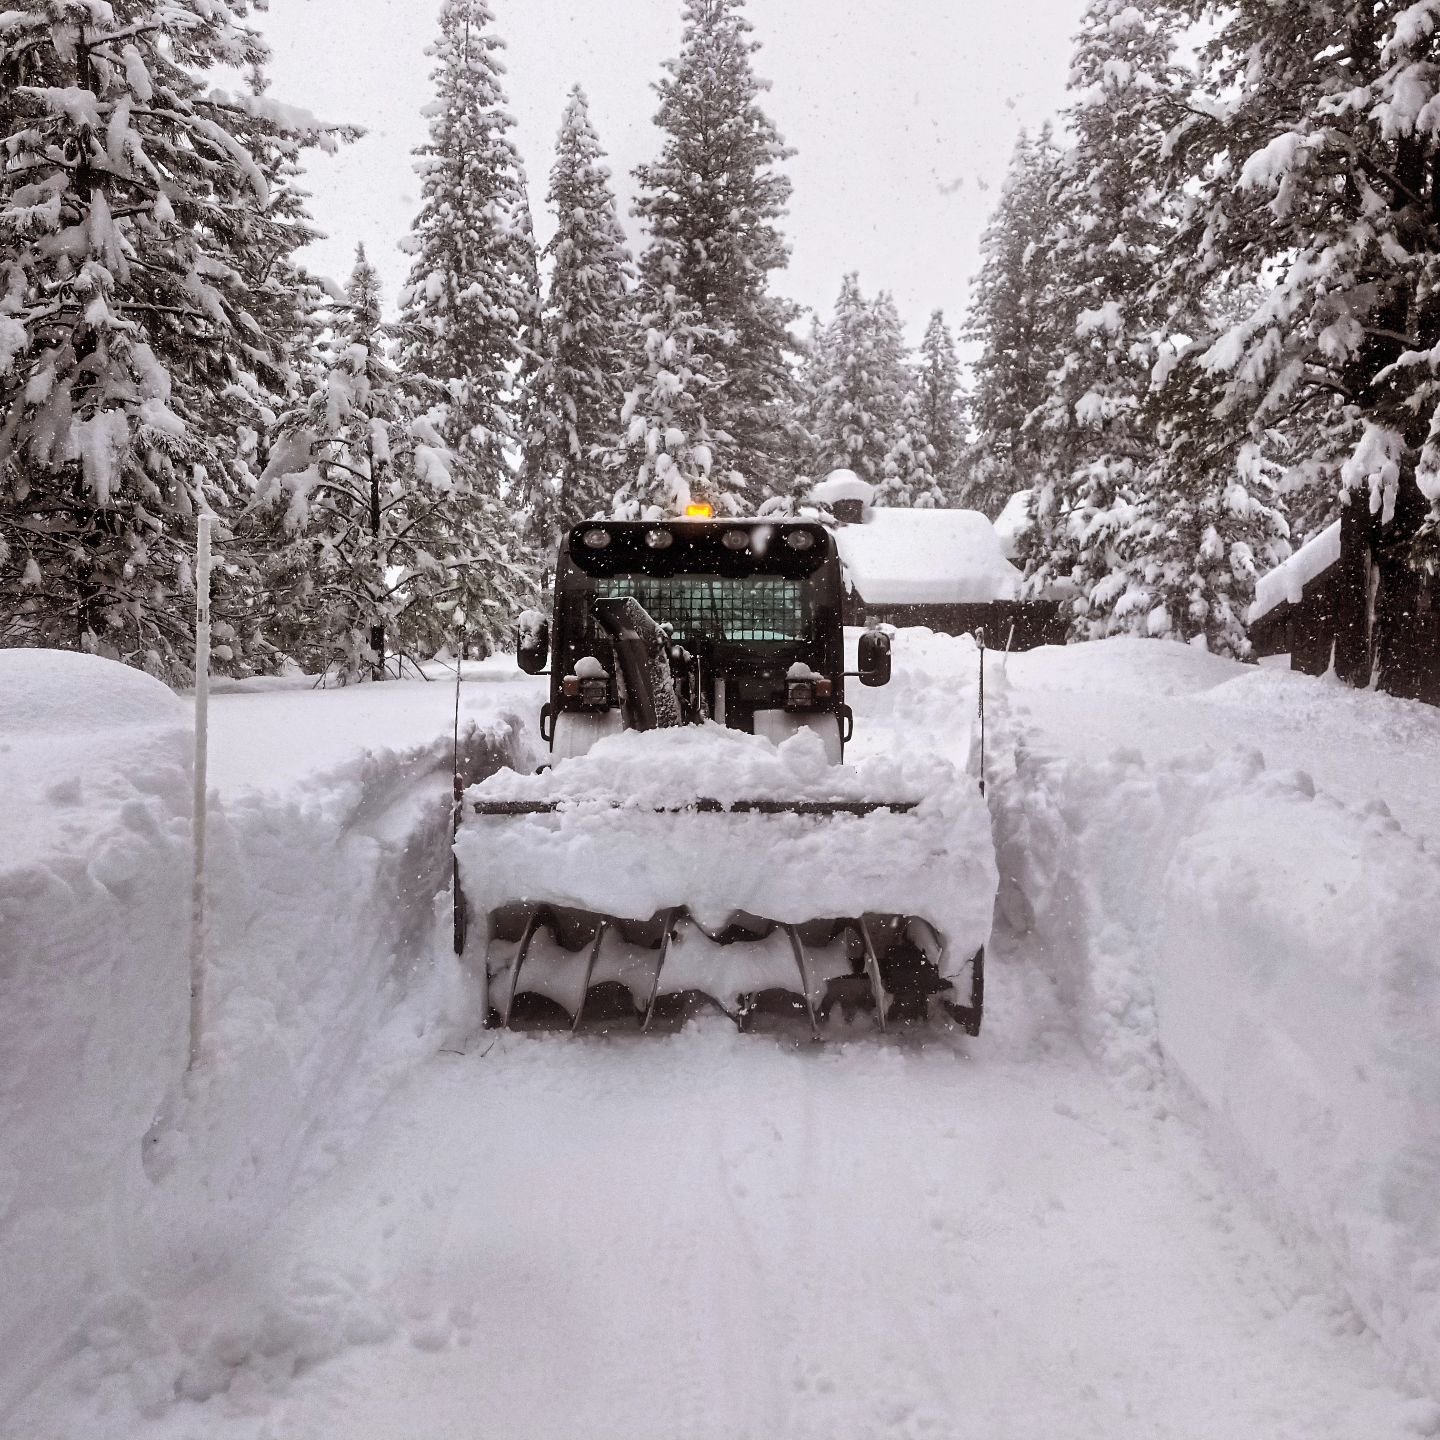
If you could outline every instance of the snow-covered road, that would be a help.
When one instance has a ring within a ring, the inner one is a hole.
[[[1125,1106],[1066,1042],[996,1058],[996,1042],[880,1045],[861,1039],[816,1051],[736,1034],[720,1020],[681,1036],[648,1042],[508,1036],[436,1059],[409,1080],[341,1172],[308,1196],[237,1274],[156,1316],[172,1334],[229,1328],[233,1347],[256,1351],[248,1380],[200,1408],[185,1405],[138,1432],[128,1405],[67,1432],[94,1440],[360,1440],[581,1437],[585,1440],[844,1440],[848,1437],[1363,1440],[1407,1434],[1408,1406],[1379,1378],[1373,1344],[1335,1305],[1308,1291],[1290,1256],[1226,1194],[1182,1126]],[[309,1316],[311,1324],[361,1324],[375,1340],[290,1379]]]
[[[1440,1434],[1440,1407],[1401,1381],[1396,1359],[1346,1302],[1335,1270],[1213,1159],[1206,1125],[1157,1060],[1151,975],[1118,969],[1123,994],[1065,980],[1050,931],[1033,940],[1002,929],[992,949],[986,1028],[980,1038],[844,1033],[817,1047],[788,1036],[739,1035],[717,1015],[671,1037],[567,1037],[469,1032],[423,1060],[387,1041],[389,1095],[377,1109],[376,1084],[334,1085],[335,1109],[316,1118],[294,1197],[263,1234],[203,1280],[179,1264],[94,1295],[65,1357],[0,1425],[5,1440],[857,1440],[1385,1440]],[[997,723],[993,744],[1081,754],[1118,736],[1168,754],[1181,747],[1208,660],[1153,647],[1098,653],[1116,672],[1096,694],[1065,653],[1010,662],[1009,721]],[[280,789],[334,754],[337,730],[399,751],[446,728],[436,695],[414,690],[426,719],[407,719],[401,686],[378,698],[237,697],[221,707],[232,809],[261,777]],[[951,683],[965,651],[916,639],[896,684],[857,705],[864,750],[875,754],[919,734],[961,756],[968,725]],[[1114,803],[1138,821],[1151,793],[1130,768]],[[1112,927],[1101,947],[1124,960],[1125,908],[1098,889]],[[529,705],[528,683],[493,670],[507,704]],[[253,1167],[266,1174],[267,1116],[255,1111]],[[1096,1016],[1133,1039],[1092,1044]],[[466,713],[486,714],[484,687],[466,687]],[[1174,696],[1154,686],[1177,658]],[[275,740],[289,726],[304,754]],[[1397,1315],[1414,1298],[1392,1289]],[[1209,717],[1187,733],[1210,739]]]

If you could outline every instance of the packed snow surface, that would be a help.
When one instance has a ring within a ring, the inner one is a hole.
[[[22,1433],[101,1440],[422,1440],[490,1436],[532,1440],[1039,1440],[1414,1440],[1437,1413],[1379,1380],[1369,1343],[1221,1182],[1182,1126],[1133,1111],[1068,1047],[1029,1041],[1020,1027],[972,1047],[880,1045],[866,1035],[810,1053],[736,1032],[720,1016],[677,1037],[630,1041],[502,1036],[435,1059],[395,1096],[342,1171],[295,1205],[264,1246],[224,1282],[94,1318],[74,1367],[91,1395],[38,1399]],[[210,1399],[159,1404],[146,1422],[130,1397],[135,1367]]]
[[[977,510],[880,508],[869,511],[863,523],[838,527],[836,541],[848,581],[864,601],[877,605],[931,603],[985,603],[1016,598],[1022,574],[1006,557],[993,524]]]
[[[1434,1195],[1440,1171],[1435,933],[1440,932],[1440,712],[1159,642],[1118,641],[988,659],[985,753],[1000,883],[983,1035],[891,1034],[836,1019],[824,1045],[738,1034],[718,1015],[673,1037],[538,1038],[478,1031],[473,978],[453,962],[447,933],[449,704],[442,685],[247,691],[215,701],[215,750],[233,757],[216,795],[215,1020],[203,1079],[166,1098],[183,1051],[187,775],[182,713],[154,690],[155,722],[75,735],[62,779],[101,767],[114,792],[86,788],[85,826],[0,867],[0,1121],[0,1433],[23,1440],[373,1440],[454,1435],[945,1440],[1394,1440],[1440,1434]],[[940,750],[962,776],[978,753],[972,642],[901,630],[891,686],[856,693],[855,769],[882,760],[913,776],[920,752]],[[542,685],[495,664],[462,686],[462,755],[475,776],[503,764],[502,787],[526,785]],[[4,784],[27,762],[14,741],[0,756]],[[616,760],[614,786],[659,783]],[[126,773],[126,745],[151,757]]]
[[[1283,603],[1298,604],[1302,601],[1304,587],[1319,577],[1332,565],[1339,561],[1341,552],[1340,521],[1336,520],[1293,553],[1289,558],[1257,580],[1255,598],[1249,613],[1249,623],[1254,624]]]
[[[988,814],[976,782],[941,756],[899,752],[854,763],[828,765],[820,737],[805,729],[781,743],[710,724],[616,735],[539,775],[499,772],[467,792],[467,801],[534,800],[559,803],[557,813],[514,816],[465,816],[456,848],[463,886],[473,910],[485,913],[508,901],[544,902],[642,920],[682,904],[706,927],[722,928],[737,910],[784,923],[878,912],[923,916],[945,935],[956,966],[963,964],[988,937],[996,883]],[[728,805],[743,800],[915,802],[916,810],[832,815],[678,812],[673,809],[703,797]]]

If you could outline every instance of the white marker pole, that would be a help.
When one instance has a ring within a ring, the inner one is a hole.
[[[203,1030],[205,977],[206,903],[207,898],[205,854],[206,839],[210,622],[211,515],[202,513],[198,518],[197,550],[195,576],[196,606],[195,651],[195,729],[194,786],[192,815],[193,863],[191,908],[189,1066],[191,1070],[199,1063]]]

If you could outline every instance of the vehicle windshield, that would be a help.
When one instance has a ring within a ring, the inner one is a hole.
[[[656,622],[672,625],[677,641],[693,646],[702,640],[747,642],[792,641],[804,638],[809,620],[809,604],[803,581],[773,576],[727,578],[711,575],[686,575],[667,577],[625,575],[597,580],[596,593],[599,597],[634,596]]]

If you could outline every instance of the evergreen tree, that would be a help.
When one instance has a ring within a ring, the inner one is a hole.
[[[893,444],[901,429],[904,403],[914,384],[914,377],[909,366],[910,353],[905,338],[904,326],[891,292],[882,290],[871,307],[870,322],[873,337],[875,404],[881,428],[889,443]]]
[[[1104,629],[1201,642],[1213,652],[1246,659],[1250,652],[1245,620],[1253,599],[1256,579],[1288,555],[1287,525],[1275,502],[1281,470],[1260,446],[1231,425],[1228,434],[1216,434],[1209,386],[1200,378],[1198,360],[1204,345],[1190,345],[1172,373],[1168,413],[1161,414],[1157,429],[1158,450],[1132,508],[1122,546],[1123,564],[1106,579],[1099,609],[1110,612]]]
[[[792,504],[803,500],[814,482],[824,474],[819,449],[818,427],[821,394],[824,381],[823,368],[825,329],[818,314],[812,311],[804,340],[799,343],[793,383],[795,407],[788,435],[789,442],[786,469],[790,476],[790,499]]]
[[[532,458],[528,494],[539,531],[551,540],[571,524],[609,509],[613,484],[603,465],[603,452],[615,444],[618,419],[625,396],[623,376],[634,331],[630,291],[633,270],[618,218],[608,169],[589,116],[584,90],[574,86],[562,122],[548,198],[558,226],[545,251],[552,267],[544,315],[542,359],[534,380],[536,400],[528,428]]]
[[[493,17],[486,0],[442,0],[438,38],[426,51],[436,59],[428,141],[418,150],[417,170],[422,179],[422,203],[406,245],[414,259],[400,302],[403,340],[400,363],[407,374],[440,382],[449,395],[443,433],[469,486],[495,498],[506,494],[512,476],[504,454],[511,437],[509,406],[512,379],[521,361],[519,339],[530,305],[521,172],[501,83],[503,42],[492,32]]]
[[[1046,310],[1054,327],[1044,398],[1023,420],[1022,441],[1036,478],[1032,499],[1033,523],[1020,546],[1032,594],[1062,584],[1073,592],[1071,634],[1083,638],[1121,631],[1199,641],[1231,655],[1247,653],[1244,624],[1258,565],[1282,555],[1284,524],[1274,506],[1274,464],[1234,426],[1217,426],[1212,408],[1194,396],[1205,388],[1195,348],[1182,337],[1204,327],[1203,308],[1193,305],[1180,326],[1159,302],[1161,261],[1174,230],[1173,196],[1159,186],[1174,126],[1184,113],[1182,76],[1172,61],[1176,16],[1165,0],[1090,0],[1077,38],[1067,119],[1075,144],[1059,161],[1048,199],[1052,216],[1046,246],[1052,286]],[[1168,320],[1175,338],[1161,342]]]
[[[1202,335],[1193,318],[1216,291],[1247,297],[1245,310],[1212,335],[1196,367],[1210,394],[1210,413],[1247,430],[1253,444],[1282,435],[1307,492],[1306,512],[1327,513],[1318,493],[1325,484],[1343,504],[1346,575],[1358,577],[1350,608],[1379,617],[1380,684],[1403,694],[1418,684],[1387,638],[1388,621],[1420,610],[1427,550],[1437,536],[1424,522],[1440,491],[1433,361],[1440,348],[1440,242],[1433,219],[1440,204],[1440,143],[1434,126],[1440,92],[1440,45],[1430,8],[1396,0],[1361,6],[1342,0],[1306,0],[1303,4],[1228,8],[1200,53],[1200,81],[1170,139],[1181,219],[1163,280],[1178,335]],[[1373,674],[1370,637],[1360,625],[1342,636],[1335,663],[1342,676],[1366,684]],[[1373,565],[1377,594],[1363,578]]]
[[[927,508],[943,507],[946,499],[936,482],[934,471],[934,452],[924,425],[920,395],[913,388],[904,395],[891,444],[885,459],[885,478],[877,494],[877,503],[892,506]]]
[[[361,246],[331,348],[333,358],[312,394],[282,419],[280,437],[263,478],[271,496],[283,488],[287,526],[299,536],[277,572],[293,584],[287,611],[305,615],[305,622],[286,636],[287,647],[300,663],[326,671],[334,663],[343,677],[382,676],[388,641],[393,644],[400,603],[391,575],[410,556],[399,541],[413,533],[413,517],[426,501],[415,499],[415,482],[433,494],[449,489],[449,455],[438,444],[406,446],[415,409],[387,357],[378,277]]]
[[[1050,304],[1057,331],[1044,402],[1027,420],[1040,468],[1033,498],[1035,525],[1026,535],[1027,573],[1037,591],[1060,579],[1076,586],[1075,634],[1107,634],[1131,554],[1151,532],[1135,525],[1138,503],[1159,481],[1154,423],[1144,412],[1162,319],[1149,300],[1158,255],[1166,237],[1162,194],[1143,178],[1158,172],[1170,115],[1165,101],[1176,94],[1172,28],[1160,4],[1114,0],[1089,0],[1078,35],[1069,82],[1074,99],[1067,114],[1075,145],[1062,159],[1050,201],[1058,216],[1049,250],[1054,286]]]
[[[432,382],[403,374],[390,357],[394,331],[383,323],[378,279],[361,246],[330,346],[330,364],[315,391],[281,420],[280,435],[265,474],[262,498],[283,500],[286,528],[294,538],[276,571],[293,589],[286,610],[305,614],[305,624],[284,636],[292,655],[308,668],[337,669],[342,678],[383,677],[388,656],[426,658],[455,637],[457,609],[468,635],[493,644],[532,595],[528,574],[500,544],[488,546],[483,556],[466,549],[466,517],[498,502],[468,491],[452,475],[453,458],[440,433],[445,391]],[[480,514],[496,531],[504,528],[493,508]]]
[[[269,413],[291,391],[291,347],[305,323],[291,255],[313,235],[292,179],[304,147],[333,144],[345,133],[273,103],[264,94],[265,45],[242,21],[245,8],[218,0],[133,0],[117,14],[107,6],[57,4],[13,10],[0,25],[0,131],[6,162],[0,173],[0,642],[72,646],[109,654],[170,677],[185,677],[192,659],[190,557],[197,511],[214,511],[221,550],[230,547],[228,520],[255,483],[249,465]],[[242,630],[221,625],[215,655],[220,664],[245,665]],[[216,69],[250,71],[249,89],[232,95],[211,87]]]
[[[1061,157],[1047,124],[1033,141],[1022,132],[1013,151],[999,202],[981,240],[982,265],[974,285],[964,336],[981,349],[972,369],[971,417],[977,438],[978,458],[960,503],[995,517],[1013,492],[1032,486],[1036,443],[1026,424],[1047,396],[1047,374],[1057,342],[1053,303],[1056,288],[1050,260],[1058,221],[1052,194]]]
[[[548,567],[554,546],[553,493],[546,471],[547,340],[538,256],[527,187],[522,174],[515,228],[523,300],[518,339],[518,369],[513,383],[514,433],[518,450],[518,469],[514,489],[518,507],[517,528],[531,552],[537,571]]]
[[[903,367],[903,333],[891,298],[884,294],[873,304],[865,302],[855,274],[845,275],[832,320],[820,337],[815,365],[818,390],[813,422],[816,444],[816,473],[822,475],[836,468],[848,468],[880,490],[886,478],[886,461],[898,431],[900,409],[907,386]]]
[[[665,287],[657,298],[659,305],[642,320],[645,365],[622,410],[623,434],[605,458],[618,483],[613,512],[620,518],[674,515],[693,502],[709,502],[718,513],[739,513],[745,509],[743,492],[736,479],[716,470],[714,437],[707,420],[707,410],[721,382],[707,367],[714,352],[714,336],[673,287]]]
[[[964,489],[968,463],[964,405],[955,342],[940,309],[932,312],[920,349],[916,380],[919,420],[933,453],[932,471],[935,485],[947,504],[957,504]]]
[[[793,305],[768,293],[770,273],[785,266],[789,253],[779,228],[792,187],[776,166],[790,154],[758,101],[766,85],[752,72],[751,57],[759,47],[742,12],[744,0],[687,0],[682,50],[656,88],[661,100],[656,120],[666,137],[659,160],[635,170],[639,193],[634,212],[648,226],[649,242],[640,266],[648,310],[664,310],[657,297],[670,285],[709,336],[708,372],[725,375],[707,400],[717,470],[737,471],[750,504],[791,486],[780,462],[793,403],[787,325],[799,313]]]

